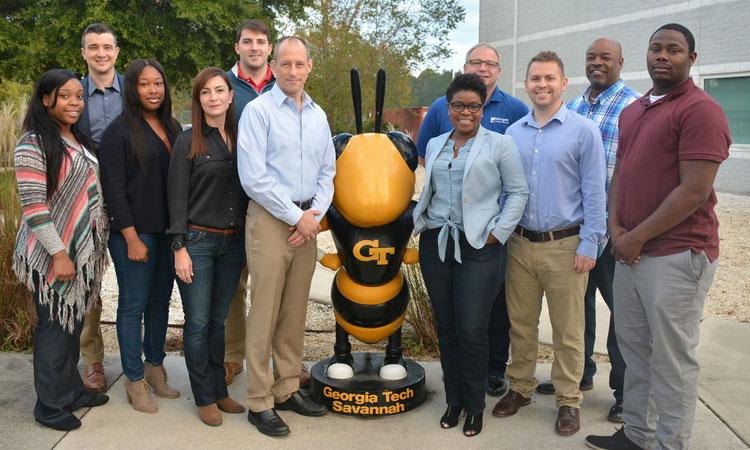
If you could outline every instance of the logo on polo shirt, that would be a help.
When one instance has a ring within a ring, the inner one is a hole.
[[[496,123],[509,125],[510,123],[509,119],[504,117],[497,117],[494,116],[490,117],[490,123],[492,124]]]

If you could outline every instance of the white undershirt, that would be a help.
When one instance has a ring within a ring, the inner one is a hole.
[[[665,96],[667,94],[659,95],[650,94],[649,97],[650,102],[653,103],[659,100]]]

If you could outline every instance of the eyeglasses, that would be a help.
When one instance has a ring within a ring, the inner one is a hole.
[[[472,113],[477,113],[481,109],[483,105],[479,103],[472,103],[468,105],[458,101],[450,103],[451,109],[456,112],[459,113],[464,111],[464,109],[468,109]]]
[[[494,61],[487,60],[471,59],[473,60],[468,60],[466,63],[473,67],[479,68],[480,67],[484,64],[487,68],[492,69],[498,68],[499,67],[499,63]]]

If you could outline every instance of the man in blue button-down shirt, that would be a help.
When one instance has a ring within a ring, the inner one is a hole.
[[[506,372],[511,390],[494,408],[493,415],[503,417],[515,414],[520,407],[528,404],[538,381],[534,377],[538,347],[538,326],[543,294],[546,295],[553,332],[554,361],[552,375],[558,409],[555,431],[562,435],[572,435],[580,429],[580,406],[582,399],[579,384],[583,370],[584,342],[583,299],[588,273],[595,265],[599,246],[604,242],[606,229],[605,206],[605,165],[601,134],[593,122],[567,109],[560,98],[567,84],[562,61],[554,52],[544,51],[530,60],[524,84],[533,106],[532,111],[509,128],[506,133],[516,139],[531,194],[519,226],[509,240],[509,256],[506,279],[506,290],[511,329],[511,363]]]
[[[335,154],[326,115],[304,90],[305,81],[313,66],[305,40],[295,37],[286,37],[276,42],[271,67],[277,80],[273,88],[248,104],[239,122],[238,149],[238,166],[241,183],[251,200],[246,217],[246,249],[250,272],[252,301],[246,324],[246,354],[249,382],[247,402],[249,409],[248,419],[262,433],[273,436],[282,436],[289,433],[289,429],[274,409],[290,410],[306,416],[318,416],[326,413],[326,407],[298,393],[307,303],[317,255],[316,237],[320,221],[332,202],[335,167]],[[269,363],[269,357],[273,357],[273,370]]]

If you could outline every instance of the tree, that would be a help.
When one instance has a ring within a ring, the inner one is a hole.
[[[296,21],[296,33],[307,38],[313,50],[314,66],[306,88],[327,113],[334,132],[354,130],[354,121],[349,84],[349,70],[353,67],[359,68],[362,81],[363,111],[373,111],[375,75],[379,67],[385,68],[387,74],[386,107],[408,107],[412,102],[411,94],[410,71],[419,67],[432,65],[451,54],[447,34],[464,19],[465,11],[456,0],[317,0],[314,5],[307,8],[304,18]]]
[[[170,80],[176,86],[187,87],[197,72],[207,66],[229,67],[237,59],[233,47],[235,32],[242,21],[248,18],[259,18],[273,25],[277,17],[284,16],[299,21],[304,14],[304,7],[312,0],[210,0],[198,2],[190,0],[48,0],[34,2],[8,1],[0,5],[0,76],[18,81],[33,81],[46,69],[65,67],[85,74],[86,66],[80,55],[80,35],[84,28],[91,22],[104,22],[116,32],[121,50],[117,68],[122,71],[131,60],[138,57],[155,58],[163,65]]]
[[[444,95],[447,87],[450,83],[454,76],[452,71],[444,71],[439,73],[431,69],[426,69],[420,73],[418,77],[411,79],[413,106],[430,106],[435,99]]]

